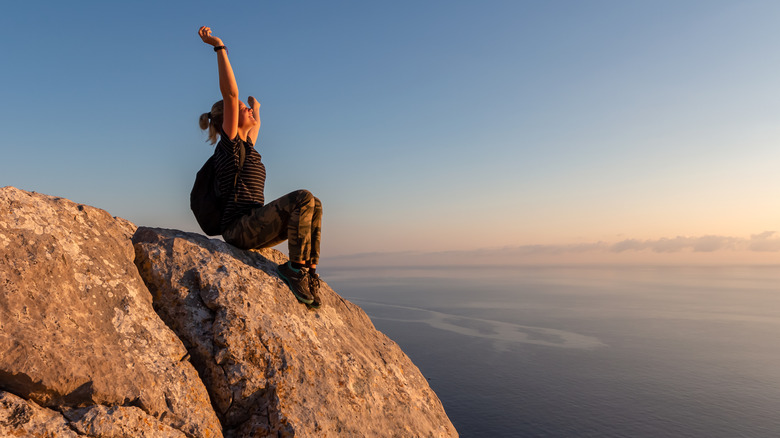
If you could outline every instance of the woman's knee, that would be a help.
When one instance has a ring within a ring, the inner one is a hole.
[[[299,204],[303,205],[311,203],[312,201],[316,199],[310,191],[303,189],[293,192],[295,198]]]

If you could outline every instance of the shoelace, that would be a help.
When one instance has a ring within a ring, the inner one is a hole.
[[[309,280],[311,285],[314,286],[317,291],[320,287],[320,280],[319,275],[315,273],[313,274],[309,273]]]

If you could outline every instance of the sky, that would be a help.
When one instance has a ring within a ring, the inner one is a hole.
[[[58,196],[101,208],[140,225],[199,231],[187,203],[196,172],[213,151],[196,119],[220,98],[215,53],[196,36],[199,26],[208,25],[227,45],[243,101],[251,94],[261,102],[262,125],[257,146],[267,168],[266,201],[303,187],[313,192],[324,204],[323,265],[330,255],[347,261],[353,254],[422,254],[421,259],[447,260],[441,254],[482,255],[523,254],[526,260],[563,254],[594,260],[598,254],[620,259],[649,255],[675,260],[690,257],[772,263],[780,261],[780,116],[780,1],[562,1],[513,0],[275,1],[29,1],[6,4],[0,21],[7,36],[2,64],[0,185]]]

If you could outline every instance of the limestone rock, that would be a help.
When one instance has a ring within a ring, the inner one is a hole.
[[[107,407],[99,405],[86,408],[74,409],[65,412],[65,416],[70,422],[70,427],[85,436],[107,438],[111,437],[122,438],[126,437],[141,438],[186,438],[185,434],[162,423],[139,408],[132,406],[128,407],[116,406]]]
[[[58,412],[41,407],[35,403],[23,399],[7,392],[0,391],[0,437],[37,437],[76,438],[82,436],[71,430],[66,419]]]
[[[25,400],[7,392],[0,391],[0,437],[17,437],[66,438],[89,437],[112,438],[186,438],[185,434],[162,423],[136,407],[123,407],[119,406],[107,407],[99,405],[78,409],[66,410],[64,414],[54,410],[44,408],[31,401]]]
[[[323,308],[313,311],[300,304],[275,272],[275,266],[287,259],[276,250],[242,251],[217,240],[173,230],[140,228],[107,212],[61,199],[7,187],[0,189],[0,437],[128,437],[163,438],[296,436],[303,437],[434,437],[457,436],[438,399],[418,370],[396,344],[375,329],[364,312],[323,285]]]
[[[275,266],[287,259],[276,250],[241,251],[219,240],[181,231],[140,227],[133,237],[136,253],[136,263],[153,297],[155,309],[186,345],[192,360],[206,386],[228,436],[377,437],[445,437],[457,435],[439,400],[417,368],[395,343],[375,329],[367,315],[357,306],[339,296],[323,282],[322,308],[314,311],[297,302],[289,289],[276,275]]]
[[[0,190],[0,353],[0,390],[12,393],[45,408],[63,409],[96,406],[138,408],[149,417],[192,437],[221,437],[221,428],[205,388],[191,364],[183,359],[187,353],[182,343],[153,310],[151,297],[134,264],[134,250],[130,241],[136,226],[101,210],[57,198],[6,187]]]

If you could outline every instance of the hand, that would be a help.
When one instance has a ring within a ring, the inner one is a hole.
[[[253,122],[254,120],[253,127],[259,128],[260,124],[260,119],[259,115],[260,103],[253,96],[249,96],[248,99],[249,108],[251,108],[252,112]]]
[[[208,44],[214,47],[224,45],[221,39],[217,37],[211,36],[211,30],[208,26],[203,26],[199,29],[198,33],[204,43]]]

